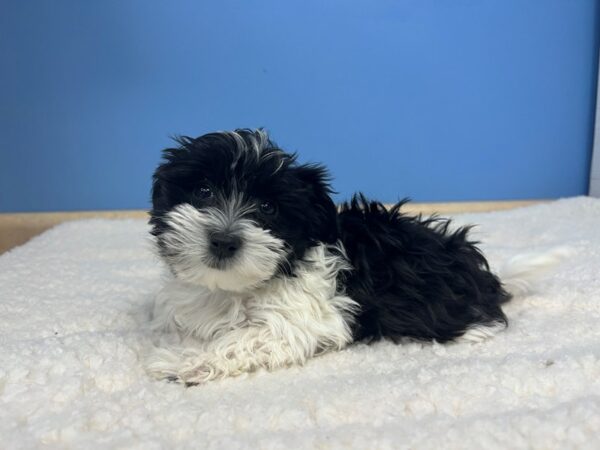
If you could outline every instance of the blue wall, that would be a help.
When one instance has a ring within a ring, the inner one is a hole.
[[[584,194],[587,190],[591,150],[599,28],[599,6],[595,0],[443,0],[162,1],[3,0],[0,4],[0,211],[147,208],[151,173],[172,134],[196,135],[223,128],[266,126],[280,145],[300,152],[302,161],[322,161],[331,167],[340,199],[359,189],[388,202],[407,195],[421,201],[546,198]]]

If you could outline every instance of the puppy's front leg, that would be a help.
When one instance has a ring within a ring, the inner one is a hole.
[[[209,344],[204,352],[187,356],[182,362],[179,378],[187,384],[199,384],[215,379],[237,376],[243,373],[252,372],[261,368],[269,370],[298,364],[302,364],[316,353],[317,345],[316,340],[292,333],[285,339],[279,336],[274,336],[269,328],[254,326],[234,330]]]
[[[318,340],[299,333],[290,333],[285,339],[280,336],[274,336],[269,328],[258,326],[250,326],[234,330],[212,341],[201,347],[189,347],[181,350],[178,356],[177,369],[174,371],[173,359],[169,365],[170,371],[162,371],[162,376],[154,372],[161,378],[169,378],[189,385],[200,384],[212,380],[235,376],[262,368],[269,370],[303,363],[315,354],[319,348]]]

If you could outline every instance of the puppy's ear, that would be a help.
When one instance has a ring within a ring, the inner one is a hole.
[[[190,153],[185,151],[192,145],[190,138],[180,137],[175,140],[180,144],[180,148],[168,148],[163,150],[161,163],[154,172],[151,193],[153,211],[159,213],[167,211],[183,200],[185,192],[185,185],[196,167],[184,158]]]
[[[153,210],[156,211],[164,210],[168,202],[168,198],[165,186],[161,178],[160,173],[163,166],[159,166],[156,170],[153,175],[153,179],[151,191],[152,207]]]
[[[164,176],[165,172],[168,172],[168,164],[163,162],[156,170],[153,176],[153,181],[151,190],[152,206],[150,213],[149,223],[153,226],[151,233],[156,236],[160,234],[165,228],[165,224],[163,220],[164,215],[174,206],[173,198],[177,188],[173,186],[166,180]]]
[[[338,215],[337,208],[330,196],[333,192],[329,184],[330,176],[326,168],[320,165],[314,164],[305,164],[294,168],[297,176],[303,185],[308,195],[307,199],[310,203],[312,207],[310,211],[306,211],[306,215],[312,215],[309,222],[311,228],[310,232],[315,241],[319,241],[325,243],[335,243],[338,238]]]
[[[173,185],[169,181],[169,171],[170,173],[172,163],[167,161],[162,163],[155,171],[153,175],[153,180],[151,192],[152,204],[152,208],[153,212],[158,213],[166,211],[173,206],[173,197],[177,190],[177,187]]]

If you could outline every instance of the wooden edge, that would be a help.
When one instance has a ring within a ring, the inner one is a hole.
[[[121,211],[96,211],[74,212],[24,213],[8,213],[0,214],[0,254],[12,248],[23,244],[33,237],[56,225],[66,221],[95,218],[112,219],[146,219],[148,216],[146,211],[138,210],[125,210]],[[442,215],[471,212],[485,212],[511,209],[543,202],[543,200],[529,200],[525,201],[500,201],[478,202],[428,203],[409,203],[402,210],[415,214],[420,213],[427,214],[438,213]]]
[[[8,213],[0,214],[0,254],[4,253],[12,248],[23,244],[33,237],[38,235],[54,226],[66,221],[96,218],[111,219],[123,219],[127,218],[138,219],[146,219],[148,216],[146,211],[133,210],[135,211],[102,211],[68,212],[28,213]]]

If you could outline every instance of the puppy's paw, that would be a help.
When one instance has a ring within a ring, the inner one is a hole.
[[[146,360],[145,368],[148,374],[152,377],[158,380],[164,380],[189,386],[199,385],[223,376],[223,370],[218,369],[216,364],[210,363],[208,357],[199,352],[195,349],[183,349],[155,348]]]
[[[160,380],[167,380],[173,382],[181,382],[179,374],[182,362],[182,357],[179,352],[165,348],[155,348],[150,355],[146,358],[145,365],[146,372],[153,378]]]
[[[185,361],[179,373],[180,377],[187,386],[203,384],[207,382],[221,377],[223,373],[207,361],[195,359],[191,360]]]

